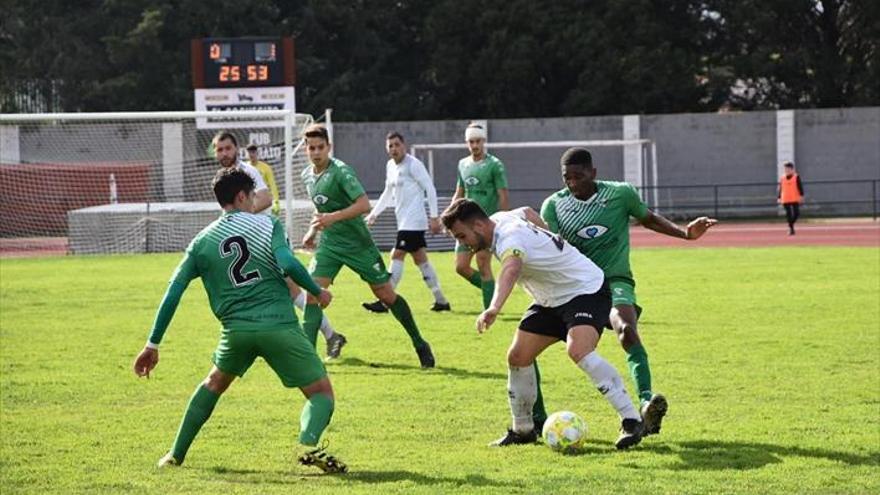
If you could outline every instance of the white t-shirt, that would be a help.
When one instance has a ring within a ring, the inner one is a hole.
[[[249,164],[239,160],[237,167],[238,169],[243,171],[249,175],[255,182],[255,187],[254,191],[258,192],[262,190],[268,190],[268,187],[259,170]],[[271,210],[271,204],[270,206],[257,213],[262,214],[269,215]]]
[[[503,211],[494,214],[489,218],[496,224],[491,252],[501,261],[509,251],[520,256],[523,262],[519,283],[538,305],[549,307],[558,307],[568,302],[576,296],[596,293],[601,287],[604,280],[604,273],[599,267],[558,235],[542,229],[528,222],[515,212]]]
[[[406,154],[403,160],[398,164],[393,159],[389,159],[386,165],[386,178],[384,190],[373,209],[370,215],[377,218],[393,200],[397,224],[398,231],[424,231],[428,229],[428,223],[425,211],[425,197],[427,199],[431,217],[438,217],[437,194],[431,178],[422,162],[410,154]]]

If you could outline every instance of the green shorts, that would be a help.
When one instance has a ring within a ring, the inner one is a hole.
[[[323,246],[319,246],[309,266],[310,275],[314,278],[322,277],[334,280],[343,266],[346,266],[359,275],[361,279],[371,285],[379,285],[388,282],[390,275],[387,271],[381,255],[375,245],[371,244],[359,250],[346,252]]]
[[[267,331],[223,331],[218,345],[213,355],[213,364],[224,373],[243,376],[257,357],[262,357],[275,372],[285,387],[292,388],[303,387],[326,377],[326,370],[314,347],[309,342],[300,328],[296,326],[283,329]]]
[[[608,279],[609,285],[611,289],[612,299],[612,306],[625,305],[636,306],[635,282],[631,279],[614,277]]]

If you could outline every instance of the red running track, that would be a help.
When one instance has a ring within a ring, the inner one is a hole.
[[[796,235],[789,236],[787,223],[764,223],[720,222],[697,241],[685,241],[656,233],[637,225],[630,228],[632,247],[764,247],[787,246],[835,246],[880,247],[880,222],[868,220],[840,221],[827,221],[796,224]]]

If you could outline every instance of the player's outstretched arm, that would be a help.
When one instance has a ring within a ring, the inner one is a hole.
[[[535,210],[528,206],[524,207],[520,207],[511,211],[527,221],[545,230],[550,230],[548,225]]]
[[[518,255],[516,250],[510,250],[513,252],[503,257],[502,266],[498,276],[492,300],[489,307],[477,318],[476,325],[477,331],[481,333],[485,332],[494,322],[512,291],[520,275],[522,268],[522,258]]]
[[[710,228],[719,222],[717,220],[707,217],[700,217],[692,221],[684,228],[681,227],[659,214],[649,210],[647,216],[640,222],[644,227],[662,234],[687,240],[694,240],[698,239]]]
[[[507,188],[500,188],[497,190],[499,201],[499,210],[503,211],[507,211],[510,209],[509,204],[509,193]]]
[[[158,363],[159,359],[158,347],[184,293],[188,284],[173,279],[167,289],[156,315],[150,335],[145,346],[136,358],[133,366],[135,374],[140,377],[148,376]]]
[[[286,246],[275,248],[273,253],[277,264],[284,272],[288,276],[298,285],[317,298],[321,298],[322,289],[312,278],[304,266],[297,260]]]

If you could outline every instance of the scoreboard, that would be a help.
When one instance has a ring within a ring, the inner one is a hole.
[[[194,89],[205,88],[227,88],[281,86],[295,86],[294,48],[293,39],[289,37],[248,37],[244,38],[204,38],[191,40],[192,81]]]

